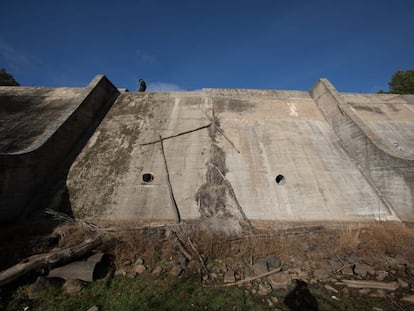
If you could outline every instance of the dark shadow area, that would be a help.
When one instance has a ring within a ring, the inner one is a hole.
[[[0,271],[33,254],[45,252],[56,246],[52,232],[63,221],[44,213],[47,208],[73,217],[69,195],[66,185],[67,178],[70,168],[77,157],[105,116],[120,93],[107,78],[98,76],[92,81],[88,87],[83,89],[83,96],[77,97],[78,102],[76,110],[68,115],[61,125],[47,137],[40,147],[27,153],[17,154],[0,154],[0,160],[5,159],[0,165],[0,177],[5,176],[0,184],[0,192],[3,189],[0,214],[2,223],[0,229]],[[42,121],[45,123],[50,122],[52,114],[49,119],[43,110]],[[50,108],[53,115],[53,107],[48,107],[46,113]],[[37,98],[36,103],[42,105]],[[59,117],[66,115],[62,112]]]
[[[316,299],[309,290],[306,282],[298,279],[296,282],[296,287],[292,291],[288,293],[284,299],[284,303],[288,306],[290,311],[318,311],[319,309],[318,303]]]

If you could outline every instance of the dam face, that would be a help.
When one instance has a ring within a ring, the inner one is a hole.
[[[64,191],[67,195],[67,202],[75,217],[111,220],[177,221],[202,219],[214,226],[236,229],[255,221],[298,222],[350,222],[398,220],[413,221],[414,153],[414,96],[339,93],[327,79],[320,79],[309,92],[297,91],[241,89],[204,89],[199,92],[137,93],[120,92],[104,77],[98,77],[86,88],[59,90],[66,100],[49,100],[58,90],[48,90],[48,98],[26,93],[26,108],[20,111],[20,119],[31,114],[39,121],[36,126],[26,122],[20,124],[28,129],[25,136],[13,136],[19,129],[1,126],[3,156],[0,173],[2,177],[0,214],[2,222],[15,219],[24,211],[40,207],[32,202],[42,184],[59,184],[59,189],[49,188],[49,201]],[[13,116],[13,100],[0,101],[2,119],[8,124]],[[19,94],[8,88],[0,88],[0,98],[6,98],[5,93]],[[44,108],[29,112],[37,104]],[[71,144],[66,143],[71,136],[77,137]],[[30,187],[21,185],[30,180]]]

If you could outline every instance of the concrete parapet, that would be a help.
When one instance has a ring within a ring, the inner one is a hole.
[[[358,96],[343,95],[337,92],[333,85],[327,79],[320,79],[309,92],[340,140],[344,148],[356,162],[364,176],[391,211],[395,212],[402,221],[414,221],[413,203],[414,189],[414,149],[408,144],[413,137],[412,131],[404,135],[399,134],[400,143],[396,142],[391,133],[399,133],[403,132],[414,127],[414,118],[402,120],[404,113],[388,113],[385,109],[380,110],[379,103],[384,105],[389,98],[379,95],[364,95],[364,101],[360,100],[357,105]],[[405,100],[412,98],[400,96],[399,100],[403,101],[402,105],[413,105]],[[399,144],[402,142],[407,142],[403,147]],[[353,97],[354,102],[346,101]],[[364,112],[366,114],[358,113],[357,109]],[[385,131],[385,125],[391,128]],[[398,112],[398,108],[392,107]],[[408,112],[413,110],[409,107]]]
[[[16,220],[39,206],[46,207],[54,201],[59,202],[65,190],[65,178],[70,165],[119,94],[119,92],[105,76],[97,75],[86,88],[18,88],[0,87],[0,118],[3,125],[0,129],[1,142],[0,147],[0,222],[4,223]]]

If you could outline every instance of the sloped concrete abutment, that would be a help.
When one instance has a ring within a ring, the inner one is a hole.
[[[79,152],[114,101],[119,92],[105,76],[96,76],[86,88],[42,88],[20,87],[0,87],[0,219],[1,223],[16,221],[39,207],[45,208],[51,205],[59,205],[65,195],[67,171]]]

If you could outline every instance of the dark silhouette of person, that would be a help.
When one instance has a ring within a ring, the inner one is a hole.
[[[146,88],[146,84],[144,80],[143,79],[139,79],[140,84],[138,92],[145,92]]]
[[[307,286],[307,283],[301,280],[297,279],[296,282],[296,287],[290,292],[286,295],[284,299],[284,303],[288,306],[290,311],[318,311],[319,309],[318,303],[315,297],[312,295]]]

